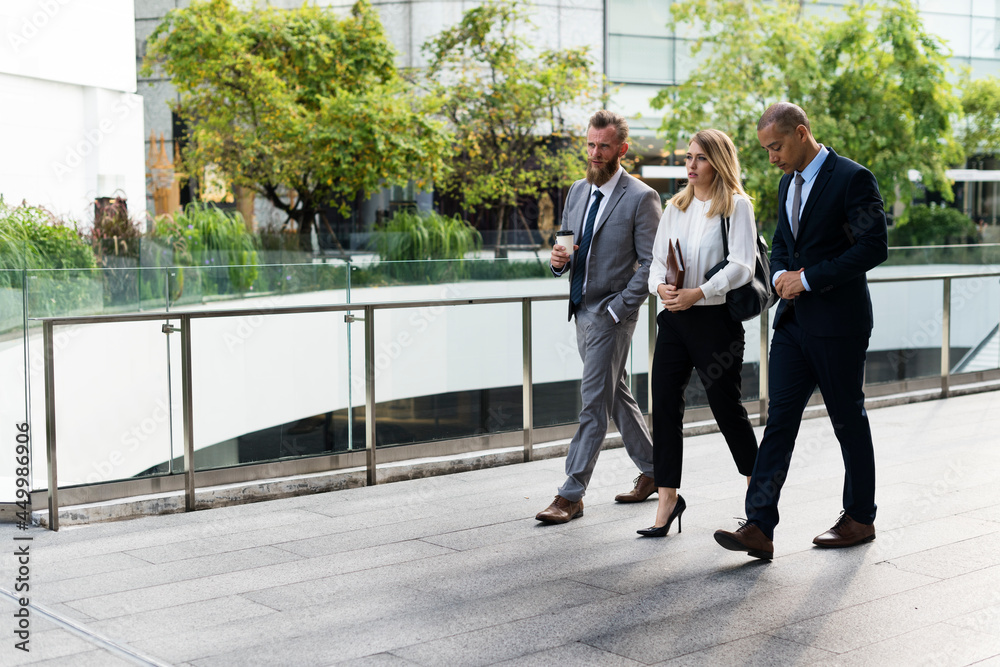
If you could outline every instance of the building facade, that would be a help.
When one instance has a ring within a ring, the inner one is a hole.
[[[8,0],[0,4],[0,156],[0,193],[9,205],[19,205],[23,200],[85,225],[92,219],[96,197],[126,196],[133,216],[145,211],[145,172],[142,152],[143,98],[136,94],[133,0],[96,0],[86,3],[63,0]]]
[[[532,20],[539,30],[530,37],[539,48],[589,47],[596,71],[605,75],[613,92],[609,106],[629,116],[633,134],[656,155],[663,149],[655,136],[663,113],[650,108],[650,101],[662,88],[684,81],[696,65],[690,51],[694,35],[667,29],[671,0],[535,0]],[[917,3],[926,28],[944,40],[952,52],[950,60],[956,72],[968,67],[974,77],[1000,76],[1000,0],[921,0]],[[372,0],[398,53],[399,67],[418,68],[427,65],[421,46],[430,38],[459,21],[465,11],[482,3],[475,0]],[[140,91],[146,98],[146,127],[158,135],[162,133],[170,147],[177,126],[165,104],[176,95],[167,80],[140,79]],[[135,0],[137,52],[141,58],[145,39],[169,8],[187,5],[187,0]],[[371,224],[379,210],[391,205],[392,193],[386,192],[359,206],[362,226]],[[806,10],[836,17],[845,0],[822,0],[806,5]],[[986,201],[995,217],[996,185],[977,188],[980,201]],[[352,3],[347,0],[319,0],[315,3],[348,11]],[[302,4],[297,0],[268,0],[271,6],[294,8]],[[257,205],[258,216],[266,220],[275,218],[266,206]],[[983,162],[977,168],[997,168],[990,162]]]

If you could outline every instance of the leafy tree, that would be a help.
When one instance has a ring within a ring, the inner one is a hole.
[[[661,127],[670,147],[674,141],[686,143],[695,130],[714,126],[730,134],[738,147],[748,190],[755,197],[758,219],[771,222],[776,218],[778,177],[756,137],[756,122],[770,103],[792,101],[807,110],[816,139],[868,167],[876,176],[888,208],[898,198],[909,203],[914,190],[907,171],[920,170],[925,185],[951,199],[953,191],[944,171],[961,160],[962,150],[952,136],[951,119],[961,110],[952,85],[946,78],[949,69],[943,44],[925,31],[912,0],[846,5],[842,17],[834,21],[804,8],[798,0],[777,0],[768,3],[730,2],[723,0],[684,0],[671,5],[673,29],[685,24],[696,25],[700,36],[691,47],[700,62],[687,81],[662,91],[652,100],[655,107],[668,110]]]
[[[586,166],[580,129],[586,122],[586,115],[575,119],[573,110],[588,109],[597,99],[596,77],[587,49],[534,50],[527,39],[534,27],[528,18],[528,5],[512,0],[491,0],[466,12],[460,22],[424,44],[423,49],[430,61],[423,80],[456,136],[450,159],[455,171],[437,183],[440,190],[456,195],[467,209],[481,208],[496,213],[498,231],[502,231],[511,208],[517,209],[518,197],[538,197],[545,189],[565,187],[583,175]],[[519,219],[526,225],[520,210]]]
[[[318,209],[335,205],[345,214],[358,195],[370,195],[385,186],[414,180],[421,187],[443,173],[446,138],[398,73],[394,63],[395,54],[368,0],[356,1],[349,15],[338,17],[332,9],[309,6],[290,11],[271,8],[238,10],[230,0],[203,0],[169,12],[152,35],[144,69],[148,74],[158,63],[176,86],[180,99],[176,109],[187,121],[191,132],[184,161],[189,173],[201,173],[209,164],[234,185],[250,188],[295,220],[301,235],[308,235]]]
[[[973,80],[966,78],[962,86],[962,105],[964,113],[964,126],[961,134],[963,146],[967,155],[986,155],[1000,153],[1000,77],[987,77],[982,79]]]

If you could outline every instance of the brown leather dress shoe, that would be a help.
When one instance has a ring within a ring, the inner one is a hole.
[[[575,502],[567,500],[561,496],[557,495],[552,503],[544,510],[538,513],[535,518],[539,521],[547,523],[566,523],[572,520],[583,516],[583,503],[582,499]]]
[[[733,532],[717,530],[714,535],[716,542],[725,548],[734,551],[745,551],[750,556],[761,559],[770,560],[773,556],[773,542],[766,537],[757,525],[749,523],[742,523],[739,529]]]
[[[642,474],[634,480],[634,487],[630,492],[619,494],[615,497],[615,501],[625,503],[643,502],[652,494],[657,492],[657,487],[652,477]]]
[[[869,542],[875,540],[875,531],[874,524],[863,524],[853,519],[843,511],[836,524],[828,531],[816,537],[813,541],[814,545],[825,548],[840,548],[849,547]]]

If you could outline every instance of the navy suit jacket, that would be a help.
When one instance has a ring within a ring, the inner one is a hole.
[[[785,205],[793,175],[783,175],[779,188],[779,211],[778,224],[772,242],[771,271],[804,269],[806,280],[811,290],[798,295],[794,304],[796,320],[806,333],[813,336],[870,336],[873,325],[873,311],[865,273],[887,259],[887,229],[883,203],[875,176],[862,166],[829,150],[829,154],[820,169],[801,214],[798,238],[793,238]],[[774,327],[778,326],[790,306],[786,300],[781,300],[776,311]]]

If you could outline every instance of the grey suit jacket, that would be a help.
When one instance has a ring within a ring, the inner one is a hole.
[[[595,225],[590,251],[589,269],[585,293],[580,307],[593,312],[606,312],[609,306],[621,322],[632,318],[648,295],[648,273],[651,262],[653,242],[662,212],[659,195],[650,187],[624,172]],[[562,218],[562,229],[573,231],[578,244],[581,239],[590,196],[591,185],[584,179],[576,182],[570,187]],[[583,258],[574,254],[572,262],[556,274],[561,275],[569,268],[571,273],[585,270]],[[575,309],[571,301],[568,314],[571,320]]]

